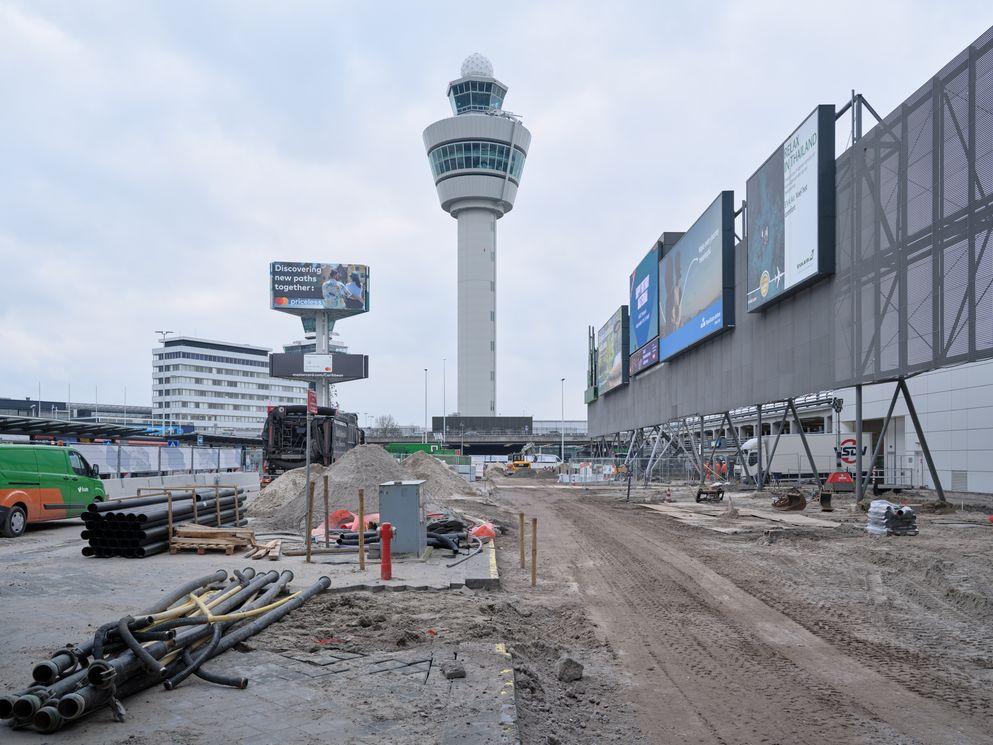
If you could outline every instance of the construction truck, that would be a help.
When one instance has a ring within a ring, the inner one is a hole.
[[[271,407],[262,429],[263,455],[261,482],[264,486],[281,474],[293,469],[306,467],[307,406],[303,405]],[[355,446],[364,443],[364,432],[359,428],[357,414],[341,412],[335,407],[319,407],[317,414],[311,417],[311,463],[327,467]]]

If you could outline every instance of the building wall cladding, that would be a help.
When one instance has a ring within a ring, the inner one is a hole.
[[[745,246],[740,242],[735,248],[735,328],[670,361],[634,378],[630,384],[590,403],[588,413],[591,435],[611,434],[699,413],[709,413],[862,383],[872,383],[950,365],[993,357],[993,56],[993,32],[991,28],[836,160],[837,223],[836,274],[758,313],[745,310]]]

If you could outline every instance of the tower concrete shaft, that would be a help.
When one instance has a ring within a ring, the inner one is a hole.
[[[448,93],[454,116],[435,122],[425,129],[423,136],[441,206],[458,220],[458,412],[464,416],[495,416],[496,412],[496,221],[513,208],[531,138],[530,133],[515,116],[503,111],[502,104],[509,89],[493,76],[492,64],[479,54],[473,54],[463,62],[460,78],[448,84]]]
[[[496,413],[496,215],[490,208],[467,208],[458,212],[458,391],[459,413],[465,416],[490,416]]]

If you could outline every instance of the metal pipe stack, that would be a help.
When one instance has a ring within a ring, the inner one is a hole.
[[[112,501],[91,504],[82,515],[85,527],[80,536],[89,543],[81,549],[83,556],[141,558],[168,550],[169,538],[168,496],[161,495],[116,504]],[[243,489],[228,488],[204,493],[183,492],[172,497],[172,524],[187,523],[216,526],[241,526],[247,523],[242,518],[246,496]]]
[[[207,672],[201,665],[279,620],[331,584],[326,575],[304,590],[285,597],[292,571],[257,573],[249,567],[230,578],[224,569],[180,586],[154,607],[100,626],[91,640],[56,651],[50,659],[33,667],[33,682],[17,693],[0,695],[0,720],[7,720],[12,728],[32,727],[46,734],[107,707],[119,722],[127,715],[122,699],[160,683],[172,690],[192,674],[210,683],[245,688],[249,682],[244,678]]]

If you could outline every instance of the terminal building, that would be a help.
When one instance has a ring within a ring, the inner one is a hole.
[[[269,348],[182,336],[169,338],[152,352],[152,415],[155,421],[166,425],[192,425],[197,431],[257,437],[266,418],[269,405],[306,405],[308,382],[270,377],[269,371]]]

